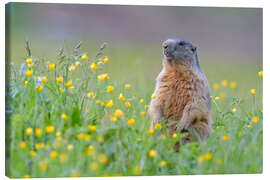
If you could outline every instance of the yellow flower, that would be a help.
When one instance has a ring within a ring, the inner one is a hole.
[[[228,81],[226,80],[222,80],[221,82],[222,86],[226,87],[228,85]]]
[[[30,176],[28,175],[23,175],[22,178],[30,178]]]
[[[232,81],[231,83],[230,81],[230,86],[231,88],[235,88],[237,85],[238,84],[234,81]]]
[[[232,110],[233,113],[237,112],[237,110],[238,109],[234,108]]]
[[[114,87],[112,86],[108,86],[107,88],[107,92],[111,93],[112,92],[114,91]]]
[[[127,122],[128,125],[132,125],[136,122],[135,121],[132,117],[132,119],[129,119]]]
[[[166,136],[163,134],[162,133],[160,137],[164,140],[166,139]]]
[[[35,135],[38,137],[42,135],[42,129],[40,128],[36,128],[35,131]]]
[[[216,97],[215,98],[216,101],[220,100],[220,97],[218,96]]]
[[[104,138],[102,136],[98,136],[97,140],[99,143],[103,143],[104,142]]]
[[[153,99],[155,99],[157,96],[154,92],[151,97]]]
[[[155,150],[151,150],[150,152],[149,150],[149,157],[153,158],[157,156],[157,152]]]
[[[78,61],[76,61],[75,64],[76,67],[78,67],[82,64]]]
[[[109,119],[113,122],[116,122],[117,120],[117,118],[116,117],[112,117]]]
[[[42,91],[43,90],[43,86],[36,86],[36,88],[38,91]]]
[[[67,81],[69,82],[66,82],[65,86],[70,87],[72,86],[72,81]]]
[[[105,57],[104,60],[105,63],[108,63],[109,62],[109,58],[107,57]]]
[[[174,133],[172,136],[172,138],[177,138],[178,135],[176,134],[178,133]]]
[[[198,158],[198,162],[202,163],[204,160],[204,155],[200,155]]]
[[[204,159],[206,160],[210,160],[212,157],[213,156],[209,153],[205,154],[204,155]]]
[[[108,161],[108,159],[106,155],[104,154],[100,154],[98,157],[98,161],[102,164],[106,164]]]
[[[96,126],[94,125],[88,125],[89,130],[92,131],[96,131]]]
[[[155,126],[155,129],[161,129],[162,127],[163,126],[159,123],[158,122]]]
[[[96,70],[98,69],[98,68],[97,64],[94,62],[90,65],[90,70],[93,70],[91,71]]]
[[[129,84],[125,84],[125,89],[127,90],[131,88],[131,85]]]
[[[95,162],[91,162],[93,163],[90,163],[89,167],[92,171],[96,171],[98,168],[98,164]]]
[[[99,60],[98,63],[98,65],[103,65],[104,64],[103,61]]]
[[[141,168],[137,166],[136,165],[133,169],[134,176],[135,175],[140,175],[141,173]]]
[[[252,120],[253,123],[255,124],[259,122],[259,117],[253,117]]]
[[[144,103],[144,99],[140,99],[140,103]]]
[[[67,114],[63,113],[61,116],[61,119],[66,120],[68,118]]]
[[[78,139],[80,140],[84,138],[85,136],[85,134],[83,133],[78,133],[77,136]]]
[[[38,151],[39,150],[44,147],[44,144],[42,143],[37,143],[36,145],[35,143],[35,147]]]
[[[100,104],[100,100],[96,100],[96,104]]]
[[[250,92],[253,96],[254,95],[256,94],[256,90],[255,89],[251,89]]]
[[[74,86],[70,86],[69,88],[70,92],[74,92],[72,91],[76,88]]]
[[[131,105],[129,101],[126,101],[125,104],[126,107],[131,107]]]
[[[44,85],[46,83],[47,79],[47,77],[45,75],[44,77],[42,77],[41,81]]]
[[[56,78],[57,83],[62,83],[63,81],[63,77],[60,76]]]
[[[90,98],[93,98],[94,96],[94,91],[93,93],[92,91],[88,93],[88,97]]]
[[[27,64],[32,64],[32,58],[27,58],[26,61]]]
[[[25,72],[25,76],[32,76],[33,72],[33,70],[26,70]]]
[[[91,135],[87,134],[85,134],[84,139],[85,141],[89,141],[91,139]]]
[[[67,162],[68,158],[67,154],[65,153],[61,153],[59,156],[60,162],[63,163]]]
[[[67,150],[70,151],[73,149],[73,145],[72,144],[68,144],[67,146]]]
[[[153,129],[149,129],[148,131],[147,129],[147,134],[151,135],[154,134],[154,130]]]
[[[25,79],[24,84],[27,85],[28,83],[27,79],[26,81]]]
[[[97,77],[97,78],[99,81],[108,80],[109,79],[109,75],[106,73],[104,74],[102,74]]]
[[[225,94],[224,93],[220,93],[219,96],[222,100],[223,99],[225,98]]]
[[[50,70],[54,70],[55,68],[55,64],[53,63],[51,63],[48,65],[49,69]]]
[[[224,135],[226,136],[222,136],[222,140],[225,141],[227,141],[229,139],[229,135]]]
[[[219,89],[219,84],[218,83],[214,83],[213,86],[214,91],[215,90]]]
[[[166,166],[167,164],[167,162],[163,160],[160,162],[161,167],[162,166]]]
[[[106,105],[108,108],[112,108],[114,104],[113,101],[114,100],[109,100],[106,104]]]
[[[76,70],[76,66],[72,65],[69,67],[69,71],[74,72]]]
[[[140,116],[145,116],[146,112],[142,112],[141,111]]]
[[[114,113],[114,115],[116,118],[120,118],[123,114],[123,113],[120,109],[116,109]]]
[[[30,68],[34,66],[34,63],[30,63],[32,64],[27,64],[27,67]]]
[[[124,101],[125,99],[125,98],[122,93],[120,93],[119,98],[119,100]]]
[[[46,126],[45,129],[47,133],[51,133],[54,132],[55,128],[53,125],[48,125],[50,126]]]
[[[261,72],[258,72],[258,75],[261,77],[263,77],[263,71],[259,71]]]
[[[50,153],[50,157],[54,159],[58,156],[58,152],[54,151],[53,151],[51,152]]]
[[[33,133],[33,129],[31,128],[27,128],[26,130],[26,134],[29,135],[31,135]]]
[[[26,147],[26,143],[23,141],[22,140],[19,144],[19,146],[21,149],[25,149]]]
[[[88,56],[85,54],[84,53],[81,57],[84,61],[88,60]]]
[[[38,165],[38,166],[41,171],[45,171],[48,167],[48,163],[45,161],[41,161]]]
[[[91,156],[95,155],[95,151],[96,152],[94,147],[91,145],[89,145],[86,150],[86,155]]]

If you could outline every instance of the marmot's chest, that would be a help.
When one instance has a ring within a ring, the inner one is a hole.
[[[163,93],[164,97],[166,97],[164,100],[164,114],[167,120],[179,120],[182,116],[183,111],[187,103],[191,102],[189,101],[194,101],[194,99],[198,98],[199,94],[203,87],[203,81],[200,79],[195,75],[190,73],[191,74],[184,75],[180,73],[181,74],[169,74],[165,75],[160,78],[160,89],[164,89],[159,93]]]

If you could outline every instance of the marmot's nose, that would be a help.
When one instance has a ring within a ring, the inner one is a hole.
[[[170,50],[174,49],[175,43],[176,42],[170,39],[169,39],[165,41],[164,41],[162,45],[162,46],[164,49],[165,50],[171,49]]]

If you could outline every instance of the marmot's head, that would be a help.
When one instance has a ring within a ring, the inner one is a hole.
[[[164,41],[162,45],[163,49],[164,59],[170,63],[168,64],[174,64],[174,63],[178,64],[187,65],[191,65],[198,64],[197,54],[196,49],[197,48],[188,41],[181,39],[169,39],[165,41]]]

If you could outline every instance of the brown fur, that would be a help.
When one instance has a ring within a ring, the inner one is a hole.
[[[172,63],[168,63],[165,58],[163,61],[163,68],[156,80],[156,88],[154,93],[158,96],[151,101],[149,111],[150,115],[152,119],[151,128],[154,128],[155,123],[160,123],[162,117],[165,117],[166,122],[167,126],[169,123],[169,129],[170,133],[176,132],[177,128],[176,124],[179,123],[181,128],[182,132],[187,131],[190,133],[182,139],[182,144],[185,144],[191,141],[196,139],[195,134],[191,132],[194,131],[199,135],[201,139],[206,139],[210,135],[211,131],[211,127],[212,121],[210,115],[211,108],[209,96],[208,82],[204,74],[197,70],[192,68],[192,66],[183,64]],[[174,148],[177,152],[179,147],[179,143],[177,143]]]

